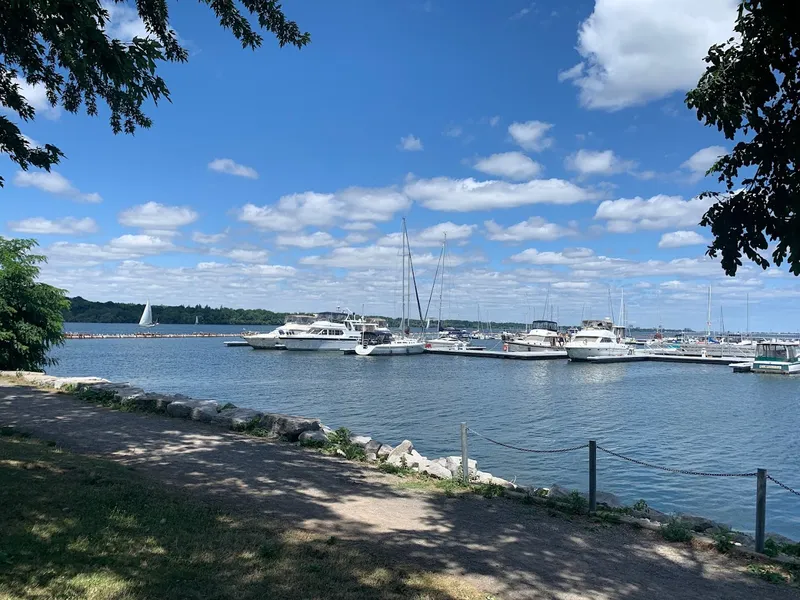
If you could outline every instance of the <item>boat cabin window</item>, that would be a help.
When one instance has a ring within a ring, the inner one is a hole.
[[[758,358],[782,360],[792,359],[797,357],[797,348],[793,346],[788,346],[781,344],[758,344],[756,354]]]

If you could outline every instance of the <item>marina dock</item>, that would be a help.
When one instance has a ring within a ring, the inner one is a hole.
[[[76,333],[72,332],[67,332],[64,337],[69,340],[80,339],[128,339],[151,338],[214,338],[241,337],[243,333],[191,333],[183,334],[177,333],[173,334],[153,333],[131,333],[109,334]]]
[[[441,355],[460,356],[522,360],[543,360],[566,359],[567,355],[566,351],[518,352],[479,350],[467,349],[461,350],[455,349],[433,349],[426,348],[424,353]]]
[[[587,362],[604,364],[653,361],[656,362],[666,362],[686,364],[711,364],[716,365],[729,366],[733,363],[741,362],[741,357],[710,357],[656,354],[644,354],[638,353],[633,355],[602,357],[589,357]]]

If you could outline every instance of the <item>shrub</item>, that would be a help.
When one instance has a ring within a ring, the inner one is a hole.
[[[759,564],[750,564],[748,567],[748,571],[752,574],[767,582],[778,584],[786,582],[786,577],[771,567]]]
[[[391,464],[387,462],[381,462],[378,468],[383,472],[396,475],[404,476],[412,474],[414,471],[410,468],[406,466],[401,465],[399,466]]]
[[[566,511],[572,514],[583,514],[587,511],[588,505],[586,498],[581,493],[574,489],[563,501]]]
[[[734,547],[734,541],[733,534],[729,528],[720,528],[717,532],[713,534],[716,549],[722,553],[727,553]]]
[[[649,509],[649,505],[644,499],[640,499],[632,505],[632,509],[636,511],[645,512]]]
[[[764,554],[771,557],[775,557],[779,554],[781,549],[774,539],[770,538],[765,541],[764,546]]]
[[[363,448],[352,443],[350,439],[351,433],[349,429],[342,427],[331,433],[328,437],[328,442],[325,449],[330,453],[343,455],[347,460],[353,460],[362,461],[366,459],[366,455]]]
[[[678,542],[683,543],[691,541],[693,535],[691,529],[688,524],[674,517],[673,516],[666,524],[662,525],[661,530],[662,537],[667,541],[672,542]]]

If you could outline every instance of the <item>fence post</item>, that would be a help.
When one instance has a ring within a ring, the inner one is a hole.
[[[767,472],[765,469],[757,469],[757,476],[756,514],[755,543],[756,552],[763,553],[765,541],[766,502],[766,494]]]
[[[589,443],[589,512],[596,512],[596,444],[596,440],[590,440]]]
[[[461,423],[461,436],[462,478],[464,484],[469,485],[469,468],[468,459],[467,436],[467,424],[464,422]]]

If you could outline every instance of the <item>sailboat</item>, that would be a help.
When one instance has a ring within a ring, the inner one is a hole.
[[[362,331],[360,341],[355,347],[355,353],[360,356],[387,356],[420,354],[424,353],[424,343],[409,336],[411,304],[410,295],[412,282],[419,312],[420,323],[424,322],[417,288],[405,219],[402,219],[403,250],[402,287],[403,305],[400,332],[400,337],[394,337],[388,330]],[[406,256],[408,260],[408,274],[406,270]],[[408,294],[408,302],[406,302],[406,294]],[[405,311],[408,306],[408,315]]]
[[[158,325],[158,321],[154,322],[153,320],[151,303],[148,299],[139,322],[139,327],[143,327],[150,328]]]
[[[199,325],[199,316],[196,316],[195,319],[195,321],[194,325]]]

